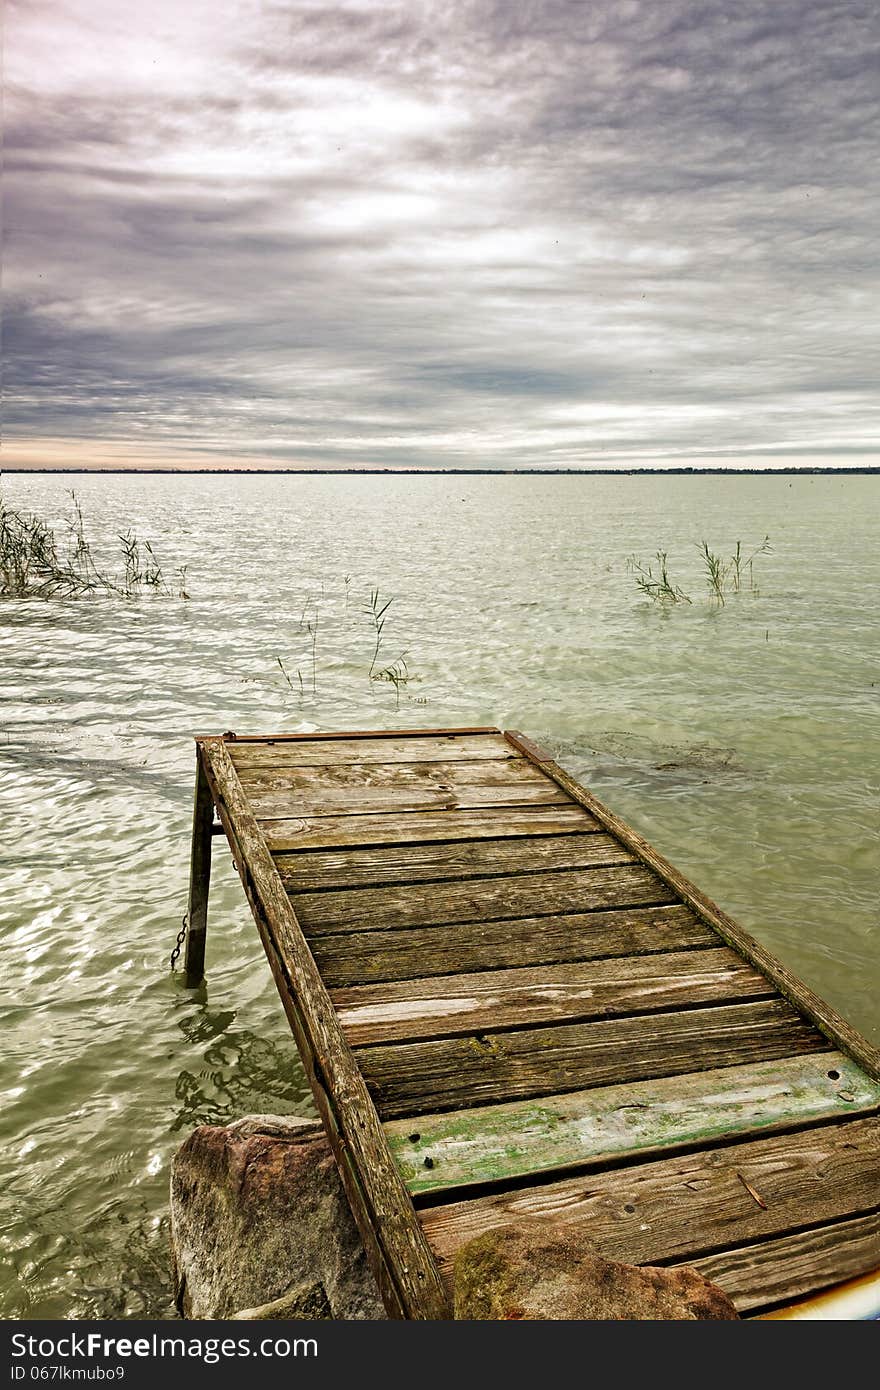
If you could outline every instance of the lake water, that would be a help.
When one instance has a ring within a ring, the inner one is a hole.
[[[880,548],[880,478],[871,476],[583,477],[14,476],[3,480],[5,501],[60,520],[75,487],[97,552],[108,555],[127,526],[152,541],[170,583],[182,564],[190,597],[0,602],[0,813],[3,822],[0,970],[5,992],[2,1057],[2,1313],[7,1317],[172,1316],[168,1270],[167,1193],[170,1157],[194,1126],[254,1112],[313,1113],[301,1068],[228,853],[215,846],[206,990],[189,993],[167,967],[187,892],[194,733],[488,724],[521,729],[542,743],[875,1043],[880,1037],[877,831],[880,736],[876,597]],[[708,602],[696,546],[704,537],[715,551],[757,546],[767,533],[773,548],[753,565],[759,592]],[[659,547],[693,602],[662,609],[638,594],[626,562],[631,553],[648,560]],[[364,609],[374,588],[390,599],[379,667],[405,655],[409,684],[369,681],[372,631]]]

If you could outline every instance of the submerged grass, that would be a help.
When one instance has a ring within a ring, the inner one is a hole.
[[[375,681],[385,681],[394,686],[396,697],[396,708],[399,708],[401,691],[406,689],[410,678],[406,660],[406,653],[402,653],[396,660],[381,670],[372,672],[371,679]]]
[[[741,541],[737,540],[733,553],[726,560],[722,555],[711,550],[708,541],[702,540],[697,547],[702,559],[702,568],[709,599],[723,606],[729,593],[738,594],[746,590],[754,596],[759,592],[755,577],[754,562],[758,556],[772,551],[768,534],[749,554],[745,552]],[[683,603],[692,604],[692,598],[669,576],[667,551],[657,550],[653,561],[646,563],[633,554],[627,558],[627,566],[639,591],[654,602],[663,605]]]
[[[369,678],[373,678],[376,665],[379,658],[387,612],[394,600],[393,596],[382,603],[378,586],[370,591],[369,604],[364,610],[374,631],[374,648],[369,670]]]
[[[672,583],[668,574],[667,552],[658,550],[655,556],[657,571],[656,575],[652,563],[644,564],[634,556],[629,557],[627,565],[634,576],[637,588],[653,601],[663,603],[691,603],[691,599],[679,586]]]
[[[352,600],[357,598],[351,575],[344,575],[342,594],[327,588],[322,580],[320,598],[326,609],[320,620],[322,633],[326,622],[332,649],[339,646],[334,639],[342,628],[346,638],[358,642],[358,632],[363,635],[362,618],[355,618],[355,612],[367,616],[370,633],[370,646],[363,659],[368,681],[390,686],[395,691],[395,705],[398,709],[404,697],[414,704],[426,704],[425,698],[418,698],[409,691],[410,683],[419,680],[408,664],[409,652],[405,650],[390,661],[384,651],[386,623],[395,597],[384,597],[379,586],[372,586],[355,610]],[[292,662],[286,664],[279,654],[274,654],[274,663],[284,687],[301,705],[318,697],[318,676],[321,666],[318,649],[319,617],[318,599],[309,591],[302,607],[297,628],[309,642],[302,650],[295,671]],[[331,689],[340,676],[338,664],[322,670],[321,689]],[[310,679],[303,677],[303,670],[310,671]]]
[[[143,592],[188,599],[187,565],[177,568],[172,588],[167,582],[153,546],[130,528],[117,534],[121,567],[117,572],[97,564],[87,535],[82,509],[75,493],[71,492],[71,511],[64,530],[54,528],[38,515],[8,506],[0,495],[0,598],[76,598],[100,594],[131,599]],[[346,574],[340,603],[321,581],[320,591],[307,592],[298,623],[306,645],[293,672],[277,652],[272,663],[286,690],[301,702],[318,697],[318,677],[321,666],[318,637],[324,632],[325,606],[332,631],[334,619],[363,633],[362,619],[348,613],[352,595],[352,575]],[[388,614],[395,597],[383,598],[379,586],[372,586],[360,611],[369,618],[370,636],[369,659],[364,658],[367,680],[392,687],[397,708],[405,695],[413,703],[426,703],[409,693],[409,684],[416,679],[409,667],[407,650],[389,661],[383,649]],[[330,683],[329,672],[321,678]]]
[[[725,601],[724,594],[724,585],[726,574],[726,567],[720,556],[710,550],[707,542],[703,540],[700,544],[699,549],[703,559],[705,576],[711,598],[717,599],[723,605]]]
[[[149,541],[143,541],[130,529],[119,536],[123,569],[119,575],[98,567],[86,534],[82,510],[75,493],[71,492],[72,513],[67,520],[67,535],[59,538],[53,528],[39,516],[9,507],[0,497],[0,598],[77,598],[97,594],[131,598],[143,591],[170,595],[157,558]],[[185,565],[177,573],[179,598],[187,600]]]

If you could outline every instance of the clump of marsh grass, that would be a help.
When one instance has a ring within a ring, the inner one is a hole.
[[[82,531],[82,518],[77,504],[74,520],[71,524],[71,541],[66,554],[61,551],[53,529],[38,516],[10,508],[0,499],[0,595],[7,597],[78,597],[108,586],[106,579],[96,569]]]
[[[710,597],[717,600],[723,606],[725,602],[725,592],[741,593],[744,579],[748,574],[748,589],[754,596],[758,591],[754,575],[754,561],[759,555],[771,552],[769,536],[765,535],[761,543],[748,556],[744,552],[742,542],[737,540],[734,552],[727,560],[712,552],[704,539],[697,547],[703,558],[704,572]]]
[[[141,586],[167,594],[169,591],[163,577],[162,572],[149,541],[141,542],[135,533],[129,529],[118,537],[121,545],[124,564],[123,586],[126,596],[130,596]]]
[[[82,510],[75,493],[71,492],[72,514],[68,520],[66,542],[58,539],[53,528],[39,516],[9,507],[0,497],[0,598],[76,598],[100,593],[130,598],[142,590],[170,594],[150,542],[141,542],[131,529],[118,537],[122,548],[123,571],[120,577],[98,567],[86,536]],[[184,566],[180,571],[179,598],[187,598]]]
[[[658,550],[655,556],[657,567],[655,575],[653,563],[643,564],[635,555],[628,558],[627,565],[634,577],[637,588],[654,602],[666,604],[691,603],[692,599],[677,585],[669,579],[667,552]]]
[[[704,577],[710,599],[723,606],[729,593],[739,594],[746,589],[754,596],[759,592],[755,577],[754,562],[758,556],[773,551],[767,534],[760,544],[747,553],[739,539],[729,559],[711,550],[708,542],[703,539],[696,547],[701,556]],[[627,569],[632,573],[638,590],[657,604],[667,605],[693,602],[688,594],[669,577],[667,551],[658,550],[652,562],[646,564],[634,555],[627,558]]]

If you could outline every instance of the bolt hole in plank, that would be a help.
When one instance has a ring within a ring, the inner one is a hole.
[[[843,1305],[869,1317],[873,1270],[880,1266],[880,1057],[870,1044],[531,739],[489,728],[199,737],[186,979],[197,984],[205,961],[208,888],[215,812],[233,855],[380,1290],[391,1316],[421,1319],[451,1316],[451,1267],[462,1242],[508,1220],[540,1220],[549,1213],[585,1228],[602,1254],[631,1263],[694,1264],[726,1289],[744,1316],[832,1316]],[[857,1281],[860,1301],[834,1302]]]

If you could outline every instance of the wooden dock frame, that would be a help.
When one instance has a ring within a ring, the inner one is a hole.
[[[369,1049],[347,1037],[339,1001],[347,991],[327,988],[313,951],[315,940],[303,927],[295,903],[307,904],[310,894],[298,894],[283,877],[264,830],[265,809],[258,823],[252,794],[244,785],[231,752],[256,745],[282,748],[360,740],[463,740],[502,736],[512,752],[550,782],[671,891],[672,897],[763,977],[818,1033],[796,1044],[805,1054],[834,1048],[860,1068],[865,1080],[880,1081],[880,1052],[674,868],[655,849],[522,734],[487,728],[200,737],[196,740],[197,764],[185,969],[189,985],[198,983],[204,971],[212,835],[222,829],[226,836],[356,1220],[386,1307],[393,1318],[443,1319],[452,1316],[448,1280],[449,1244],[442,1220],[445,1210],[458,1212],[472,1192],[483,1205],[494,1200],[492,1185],[475,1183],[453,1190],[448,1208],[424,1198],[417,1212],[413,1197],[420,1187],[404,1182],[399,1122],[390,1106],[380,1120],[377,1096],[384,1097],[381,1081],[365,1079],[364,1060]],[[880,1265],[880,1181],[859,1159],[846,1178],[855,1191],[853,1211],[834,1215],[862,1262],[856,1269],[846,1259],[826,1260],[818,1285],[866,1272],[875,1247]],[[867,1090],[844,1120],[827,1106],[816,1122],[820,1127],[851,1127],[863,1121],[872,1125],[869,1143],[877,1145],[880,1087]],[[582,1164],[567,1163],[537,1175],[544,1191],[549,1178],[603,1170],[588,1154]],[[753,1261],[758,1267],[775,1243],[781,1259],[785,1240],[794,1238],[788,1230],[755,1250]],[[710,1252],[701,1259],[709,1274],[724,1266],[724,1256]],[[287,817],[300,817],[292,773]],[[638,1249],[623,1254],[604,1246],[613,1257],[645,1263]],[[773,1134],[799,1128],[796,1119],[759,1132]],[[661,1154],[693,1153],[693,1144],[673,1144]],[[802,1223],[824,1235],[823,1215]],[[733,1136],[737,1144],[754,1139],[758,1129]],[[510,1180],[497,1187],[502,1207],[510,1189]],[[668,1256],[650,1262],[675,1263],[675,1241]],[[649,1148],[637,1158],[656,1159],[659,1150]],[[795,1293],[804,1291],[804,1274],[794,1284]],[[415,882],[414,893],[425,893],[425,883]],[[669,1011],[655,1016],[659,1024],[670,1017]],[[680,1261],[701,1267],[700,1258]],[[488,1225],[499,1224],[490,1211]],[[393,1152],[389,1135],[399,1140]],[[221,825],[212,823],[215,808]]]

